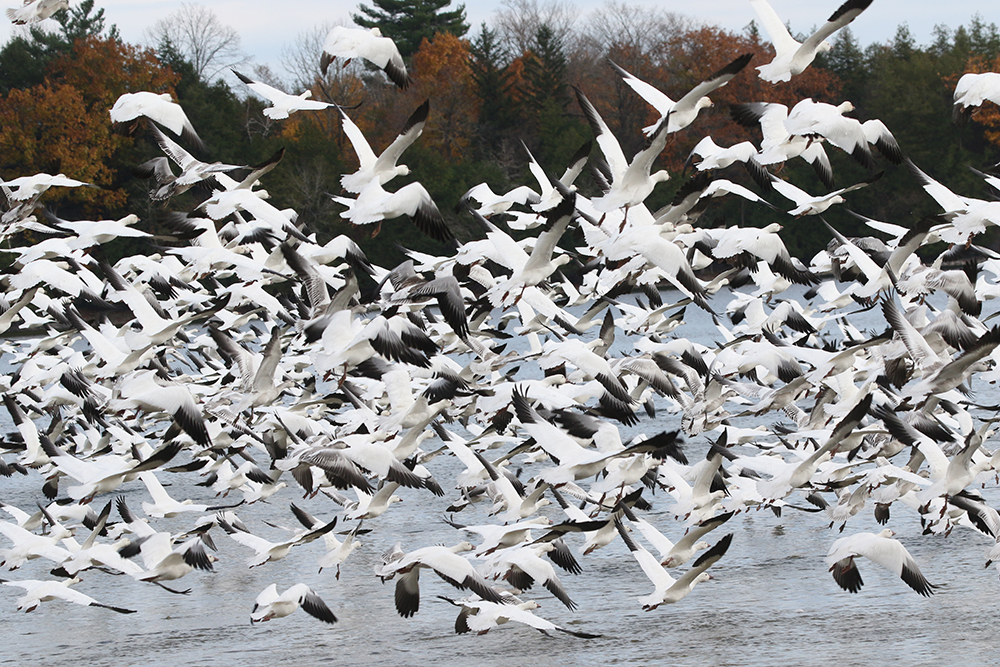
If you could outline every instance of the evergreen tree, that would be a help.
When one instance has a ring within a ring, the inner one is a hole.
[[[865,87],[869,72],[864,53],[849,27],[846,27],[838,32],[831,49],[828,53],[822,54],[817,58],[816,66],[825,68],[833,72],[840,79],[842,95],[844,99],[852,101],[856,106],[860,104],[865,94]]]
[[[423,39],[432,39],[435,34],[445,32],[462,38],[470,28],[465,21],[465,5],[461,4],[453,11],[441,11],[450,4],[452,0],[373,0],[374,7],[359,5],[360,14],[352,14],[352,20],[357,24],[367,28],[378,27],[384,36],[393,39],[402,56],[407,59],[418,50]]]
[[[534,129],[537,138],[539,159],[556,164],[562,164],[587,138],[588,132],[583,125],[566,112],[571,101],[567,81],[568,62],[561,40],[548,25],[542,24],[536,33],[532,50],[524,56],[525,100],[528,129]]]
[[[509,67],[511,59],[507,50],[500,44],[495,31],[489,29],[484,22],[479,34],[470,45],[469,50],[470,54],[469,67],[475,87],[476,95],[480,102],[479,121],[481,133],[488,136],[508,130],[518,125],[519,120],[512,94],[512,76]]]

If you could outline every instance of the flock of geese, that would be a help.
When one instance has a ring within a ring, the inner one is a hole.
[[[483,633],[507,621],[588,638],[535,615],[534,586],[574,609],[572,575],[597,548],[630,553],[654,589],[637,600],[644,610],[680,602],[725,561],[735,534],[719,530],[749,511],[802,512],[843,531],[854,516],[872,511],[879,523],[918,521],[925,533],[947,533],[958,525],[1000,539],[1000,518],[977,491],[996,480],[1000,451],[989,448],[997,406],[979,406],[968,388],[997,382],[1000,329],[979,320],[982,302],[997,295],[1000,255],[975,244],[977,234],[1000,222],[1000,204],[954,193],[910,162],[882,122],[849,118],[852,107],[803,100],[791,109],[761,100],[733,106],[733,117],[763,139],[724,148],[705,136],[691,154],[695,170],[670,205],[652,212],[644,203],[660,182],[680,176],[652,169],[671,134],[685,132],[695,145],[698,111],[711,103],[707,95],[743,73],[751,56],[741,56],[677,101],[613,64],[617,72],[659,115],[645,148],[630,159],[583,90],[575,91],[595,138],[559,175],[524,153],[535,182],[498,195],[481,183],[462,202],[483,233],[444,257],[417,253],[392,270],[371,265],[358,245],[342,235],[323,244],[296,224],[296,213],[274,207],[259,182],[282,158],[251,166],[201,162],[159,127],[203,152],[196,130],[169,94],[124,94],[109,111],[112,123],[146,126],[164,153],[136,168],[159,202],[208,181],[212,194],[192,211],[171,213],[169,239],[137,230],[136,219],[68,222],[43,208],[48,189],[93,186],[61,175],[28,175],[2,182],[7,204],[0,233],[11,266],[4,274],[0,331],[26,336],[1,343],[13,371],[2,376],[3,403],[17,430],[3,435],[0,474],[36,479],[48,504],[3,508],[1,563],[11,573],[31,559],[46,560],[51,579],[1,581],[25,591],[16,604],[24,612],[55,599],[131,614],[126,601],[99,601],[72,587],[97,569],[184,595],[174,582],[200,569],[262,567],[288,557],[330,571],[331,590],[364,532],[370,545],[397,541],[380,530],[380,518],[402,499],[436,508],[456,530],[455,546],[396,544],[381,555],[373,581],[394,581],[396,611],[407,618],[421,610],[420,572],[430,570],[467,597],[442,599],[460,608],[455,631]],[[827,151],[840,149],[873,171],[881,161],[904,165],[943,211],[931,220],[865,221],[879,236],[847,238],[831,226],[831,245],[807,262],[790,255],[778,233],[791,216],[818,216],[879,176],[836,189]],[[425,102],[379,155],[342,108],[336,110],[358,157],[358,171],[343,176],[342,217],[360,226],[407,215],[424,233],[446,242],[453,238],[434,201],[418,181],[389,189],[433,109]],[[890,570],[918,594],[930,597],[935,587],[890,529],[832,538],[827,563],[836,583],[855,594],[862,588],[860,557]],[[806,42],[795,43],[765,0],[750,0],[775,45],[776,58],[756,68],[767,82],[788,81],[830,46],[825,39],[861,14],[872,0],[849,0]],[[325,40],[322,67],[357,57],[373,62],[401,89],[412,80],[392,41],[372,31],[338,27]],[[270,584],[252,603],[251,621],[264,623],[301,609],[329,625],[338,618],[314,589]],[[713,198],[731,194],[770,209],[776,222],[764,228],[699,228],[698,219]],[[289,502],[301,528],[276,538],[253,519],[256,503],[284,504],[303,495],[328,499],[321,519]],[[273,105],[264,113],[276,120],[330,106],[237,76]],[[954,93],[958,112],[998,99],[1000,74],[968,74]],[[813,196],[775,175],[771,167],[799,157],[813,164],[831,192]],[[710,312],[718,341],[683,337],[687,308]],[[109,263],[101,245],[124,237],[151,245],[148,252]],[[16,23],[40,20],[65,3],[36,0],[8,13]],[[214,554],[219,539],[240,544],[247,562],[221,562]],[[860,332],[848,317],[862,309],[886,322],[881,330]],[[589,197],[572,184],[589,165],[603,189]],[[758,192],[723,177],[733,167],[747,169]],[[657,413],[677,429],[635,435]],[[208,503],[172,497],[170,488],[201,488]],[[927,264],[917,250],[940,240],[952,245]],[[121,491],[144,488],[149,501],[130,508]],[[179,517],[188,523],[180,534],[160,529],[157,522]],[[504,227],[540,232],[519,242]],[[366,294],[358,286],[363,273],[379,286]],[[708,442],[706,456],[691,456],[691,444]],[[966,268],[948,269],[943,262],[962,257]],[[571,227],[583,242],[566,248]],[[773,204],[775,192],[794,206]]]

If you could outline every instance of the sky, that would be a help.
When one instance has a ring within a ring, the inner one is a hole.
[[[270,65],[277,72],[281,73],[280,58],[282,46],[293,43],[300,34],[323,21],[349,21],[350,12],[357,12],[358,1],[334,0],[204,0],[199,3],[213,10],[222,22],[235,28],[241,35],[243,49],[257,62]],[[964,25],[978,12],[986,23],[1000,22],[1000,3],[990,0],[876,0],[850,26],[862,46],[891,39],[900,23],[906,23],[918,44],[931,43],[934,25],[943,24],[953,28]],[[735,31],[740,30],[757,16],[748,0],[659,0],[655,2],[637,0],[626,4],[656,7]],[[142,43],[144,29],[158,19],[168,16],[180,7],[181,0],[97,0],[97,6],[104,8],[107,21],[117,25],[123,38],[129,43]],[[840,0],[769,0],[776,13],[791,25],[793,32],[805,32],[825,21],[839,5]],[[502,6],[502,0],[470,0],[465,3],[468,20],[475,33],[482,22],[489,24],[493,13]],[[562,0],[578,8],[582,21],[589,11],[606,5],[607,0]],[[0,41],[5,42],[17,28],[5,20],[0,25]],[[15,7],[17,0],[6,0],[5,6]]]

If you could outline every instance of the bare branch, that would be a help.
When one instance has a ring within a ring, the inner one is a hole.
[[[241,50],[240,35],[230,26],[222,24],[215,13],[204,5],[184,3],[175,13],[157,21],[145,33],[146,41],[155,48],[169,42],[181,55],[191,63],[198,78],[208,82],[228,68],[241,65],[250,59]]]

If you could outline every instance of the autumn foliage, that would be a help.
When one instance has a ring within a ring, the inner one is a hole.
[[[138,48],[112,38],[91,36],[77,41],[70,52],[55,58],[48,66],[44,83],[27,89],[13,89],[0,102],[0,172],[7,178],[41,172],[57,174],[100,185],[103,189],[70,189],[54,192],[46,200],[52,202],[71,201],[81,205],[84,212],[113,209],[124,205],[127,194],[116,186],[121,159],[119,153],[131,147],[134,139],[113,133],[107,110],[122,93],[133,91],[172,92],[177,77],[159,62],[152,51]]]

